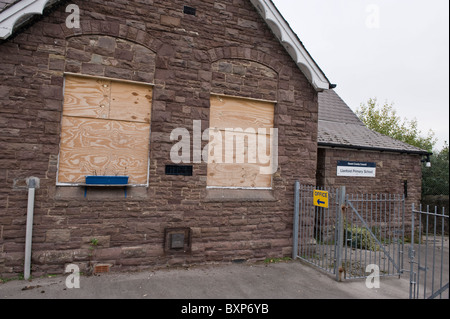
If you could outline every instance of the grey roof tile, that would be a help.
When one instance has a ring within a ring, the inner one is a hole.
[[[346,147],[358,149],[391,150],[397,152],[402,152],[421,153],[426,154],[427,152],[421,149],[373,131],[366,127],[363,123],[343,100],[339,96],[334,90],[329,90],[319,94],[319,137],[318,139],[319,145],[330,145]]]
[[[16,3],[20,2],[22,0],[0,0],[0,13],[5,10],[10,6],[15,4]]]
[[[319,118],[320,120],[351,124],[359,125],[364,126],[363,122],[356,115],[334,90],[327,90],[319,94]]]

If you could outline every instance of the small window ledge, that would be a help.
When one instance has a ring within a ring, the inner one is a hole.
[[[275,197],[272,189],[239,189],[217,188],[208,188],[206,194],[205,202],[276,202],[277,200]]]
[[[75,199],[92,200],[106,200],[110,201],[137,200],[143,200],[147,199],[151,196],[147,186],[121,185],[91,185],[82,184],[78,185],[57,185],[55,189],[55,200],[71,200]]]

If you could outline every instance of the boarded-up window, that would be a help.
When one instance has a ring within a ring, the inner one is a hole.
[[[85,184],[85,176],[93,175],[104,176],[130,176],[130,185],[146,185],[148,181],[148,176],[152,89],[149,85],[69,75],[65,79],[65,90],[58,178],[58,184]]]
[[[240,188],[268,188],[272,187],[273,143],[274,111],[274,103],[240,98],[213,95],[211,99],[210,126],[210,138],[208,158],[208,172],[207,187]]]

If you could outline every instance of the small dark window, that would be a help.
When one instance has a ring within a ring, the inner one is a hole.
[[[193,176],[193,166],[170,165],[166,165],[165,174],[171,176]]]
[[[192,15],[195,16],[196,14],[196,8],[193,8],[188,6],[184,6],[184,14]]]
[[[408,198],[408,181],[406,180],[404,180],[404,192],[405,198]]]

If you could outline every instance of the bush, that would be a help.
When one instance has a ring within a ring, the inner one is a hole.
[[[355,227],[346,227],[346,236],[345,238],[347,242],[347,246],[349,246],[353,248],[374,251],[379,251],[380,247],[377,242],[373,237],[369,230],[366,228],[359,227],[353,226]]]

